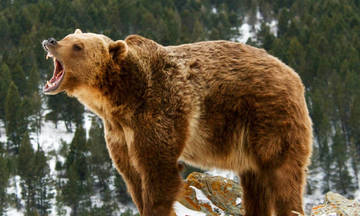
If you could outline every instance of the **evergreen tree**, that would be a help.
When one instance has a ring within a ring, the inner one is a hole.
[[[44,151],[39,147],[35,154],[34,158],[34,162],[33,175],[35,179],[35,185],[34,185],[36,193],[35,194],[35,207],[37,211],[40,216],[44,216],[49,215],[52,206],[52,200],[54,197],[54,183],[53,178],[50,173],[50,169],[48,164],[48,160],[46,156]]]
[[[28,83],[26,80],[26,78],[25,73],[23,69],[20,65],[18,62],[14,67],[11,74],[12,78],[13,81],[18,88],[20,96],[24,96],[28,89],[27,87]]]
[[[35,182],[33,170],[34,168],[34,156],[35,156],[33,148],[30,142],[29,135],[25,133],[22,140],[19,150],[18,163],[18,172],[21,178],[21,183],[20,183],[22,191],[22,197],[25,201],[25,215],[34,215],[36,211],[35,206],[35,192],[36,194],[35,186]]]
[[[67,131],[71,132],[73,124],[75,123],[75,125],[79,125],[83,123],[83,118],[84,108],[76,99],[68,97],[62,94],[60,94],[48,98],[48,105],[49,107],[52,111],[47,114],[45,118],[55,123],[56,125],[59,120],[63,120],[65,124]]]
[[[41,96],[36,92],[34,92],[32,96],[30,101],[31,103],[30,105],[32,114],[29,122],[31,131],[35,132],[35,133],[37,137],[37,143],[40,144],[39,141],[39,137],[41,132],[43,116],[42,115],[42,111],[43,111],[42,107],[42,103]]]
[[[20,145],[21,137],[25,131],[26,126],[26,122],[23,116],[23,108],[22,101],[19,94],[18,90],[15,84],[11,81],[8,91],[7,96],[5,102],[5,110],[6,130],[6,134],[8,138],[8,143],[7,150],[13,153],[17,154]]]
[[[352,191],[354,191],[354,187],[350,173],[349,175],[347,164],[349,159],[348,156],[345,143],[345,139],[338,128],[335,134],[332,154],[332,158],[334,158],[335,167],[336,171],[333,173],[332,180],[335,184],[335,190],[341,194],[347,195],[348,194],[353,195]]]
[[[127,191],[126,185],[123,179],[119,173],[115,170],[114,169],[114,174],[115,178],[114,182],[115,188],[115,196],[120,203],[127,204],[130,202],[131,202],[131,198]]]
[[[27,92],[26,92],[28,96],[32,96],[32,94],[37,93],[38,93],[39,88],[40,76],[39,72],[36,66],[37,65],[33,65],[30,71],[29,76],[27,81],[28,85],[27,85],[28,87]]]
[[[91,155],[89,159],[90,166],[90,173],[93,178],[94,185],[94,191],[100,194],[100,198],[103,203],[103,205],[97,208],[93,208],[93,210],[100,214],[99,211],[106,215],[111,215],[115,208],[116,204],[113,199],[111,191],[110,186],[113,182],[111,182],[114,171],[112,164],[106,145],[104,137],[104,129],[101,122],[98,118],[93,117],[89,134],[88,144]]]
[[[9,172],[7,165],[7,157],[5,149],[2,147],[4,147],[3,143],[0,142],[0,216],[5,216],[8,203],[9,203],[8,198],[6,187],[8,186]]]
[[[70,206],[72,210],[70,215],[79,215],[83,213],[88,211],[91,206],[91,200],[89,200],[89,196],[91,193],[91,184],[92,186],[89,170],[89,152],[86,143],[86,136],[84,128],[82,126],[78,126],[75,132],[74,137],[70,145],[70,149],[69,153],[66,158],[66,161],[64,165],[65,176],[66,182],[61,190],[62,200],[66,205]]]
[[[4,63],[2,63],[0,69],[0,104],[5,104],[5,102],[9,86],[9,85],[11,81],[11,77],[9,67]],[[5,106],[0,106],[0,119],[5,120]]]

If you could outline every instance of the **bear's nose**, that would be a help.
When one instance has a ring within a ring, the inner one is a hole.
[[[57,43],[56,39],[52,38],[47,39],[49,40],[44,40],[42,43],[43,48],[47,51],[48,51],[48,46],[55,46]]]
[[[52,45],[56,45],[57,43],[56,39],[52,38],[50,38],[48,39],[48,43],[50,43]]]

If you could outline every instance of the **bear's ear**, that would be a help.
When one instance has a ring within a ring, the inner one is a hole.
[[[116,40],[118,41],[111,42],[109,45],[109,50],[110,54],[115,61],[118,61],[123,59],[127,56],[128,48],[127,44],[122,40]]]
[[[81,34],[83,32],[79,29],[76,29],[74,33],[75,34]]]

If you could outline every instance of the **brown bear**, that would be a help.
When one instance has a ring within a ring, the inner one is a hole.
[[[302,199],[307,167],[312,147],[312,126],[304,96],[304,87],[298,75],[289,67],[263,50],[245,44],[227,41],[211,41],[173,46],[163,46],[149,39],[136,35],[129,36],[124,40],[114,41],[102,34],[86,33],[76,30],[74,34],[67,35],[64,39],[57,41],[53,38],[43,41],[43,46],[54,61],[54,71],[53,76],[44,87],[45,94],[56,94],[63,91],[77,99],[102,118],[105,126],[105,136],[109,153],[119,173],[124,177],[129,191],[142,216],[162,216],[175,215],[172,206],[182,188],[182,180],[179,174],[178,160],[203,168],[217,168],[234,171],[239,174],[244,192],[244,201],[246,216],[269,216],[275,213],[278,216],[293,215],[297,212],[303,214]]]

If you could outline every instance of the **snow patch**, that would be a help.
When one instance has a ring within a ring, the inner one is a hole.
[[[234,172],[226,170],[214,169],[207,171],[206,173],[212,176],[220,176],[225,178],[230,179],[238,183],[239,183],[239,178]]]
[[[255,32],[253,31],[252,30],[251,24],[250,26],[249,24],[245,22],[242,26],[241,24],[240,31],[240,35],[241,35],[237,40],[240,42],[245,43],[247,42],[249,38],[253,38],[255,36]],[[246,18],[245,19],[246,21]]]
[[[219,213],[220,216],[225,215],[225,213],[219,208],[210,201],[202,191],[195,187],[193,186],[189,186],[195,191],[197,200],[201,203],[205,203],[210,205],[212,209],[213,212]]]
[[[247,39],[253,38],[253,40],[256,36],[256,32],[260,31],[261,29],[261,24],[263,20],[263,17],[259,10],[259,8],[256,13],[256,22],[254,25],[250,25],[249,22],[249,18],[248,16],[244,18],[244,21],[240,28],[239,28],[241,37],[237,38],[237,41],[244,43],[245,43],[249,40]],[[277,29],[278,23],[279,22],[275,19],[274,19],[269,22],[265,23],[265,25],[269,26],[270,30],[271,33],[275,36],[277,36],[277,32],[278,28]]]
[[[240,197],[236,198],[236,202],[235,200],[236,206],[241,204],[242,203],[242,199]]]
[[[175,202],[174,206],[173,206],[175,210],[177,216],[206,216],[206,214],[202,212],[191,210],[182,205],[180,202]]]
[[[15,208],[9,208],[6,213],[7,216],[23,216],[24,214],[20,211],[19,211]]]
[[[7,142],[7,138],[5,129],[5,125],[4,125],[3,121],[0,120],[0,142],[5,143]]]
[[[86,110],[84,115],[84,119],[85,123],[84,122],[84,127],[86,131],[86,137],[88,140],[89,136],[89,132],[91,127],[92,119],[94,116],[95,115],[88,110]]]
[[[356,191],[354,197],[355,195],[355,200],[358,202],[360,202],[360,190],[358,190]]]
[[[61,140],[65,141],[66,143],[70,143],[74,136],[74,132],[68,132],[66,129],[65,124],[63,121],[59,121],[56,128],[54,123],[50,121],[43,121],[42,124],[41,132],[39,136],[39,144],[42,149],[46,152],[48,152],[54,150],[59,150],[61,146]],[[29,135],[31,139],[36,140],[36,135],[37,134],[33,133]],[[34,149],[37,149],[37,143],[33,141]]]

